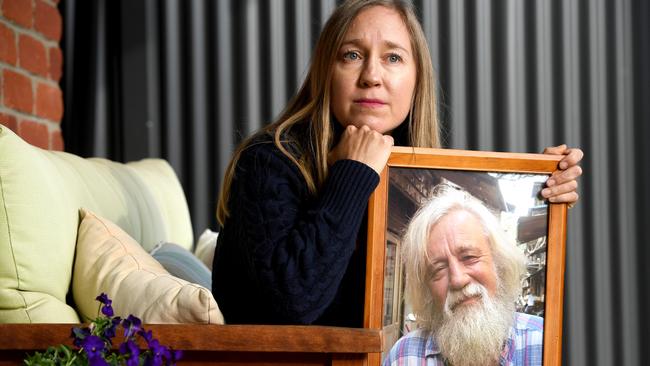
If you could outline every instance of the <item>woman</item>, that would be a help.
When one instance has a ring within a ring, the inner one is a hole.
[[[432,64],[423,32],[409,2],[395,0],[348,0],[338,7],[325,25],[315,49],[309,73],[301,88],[277,120],[243,142],[235,152],[224,179],[217,215],[222,226],[213,267],[213,293],[228,323],[310,323],[362,326],[364,258],[355,251],[357,243],[364,245],[362,223],[368,198],[376,186],[393,144],[423,147],[439,147],[439,141]],[[577,199],[575,179],[581,174],[579,163],[582,151],[559,146],[545,152],[566,155],[543,193],[550,201],[574,203]]]

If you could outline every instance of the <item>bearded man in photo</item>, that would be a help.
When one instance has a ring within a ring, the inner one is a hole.
[[[383,365],[451,365],[455,366],[526,365],[542,365],[543,318],[515,311],[515,302],[521,291],[521,280],[526,271],[524,254],[504,234],[495,216],[479,201],[467,193],[451,188],[441,190],[417,212],[410,222],[402,243],[402,252],[406,273],[406,301],[412,305],[419,327],[402,338],[393,346]]]

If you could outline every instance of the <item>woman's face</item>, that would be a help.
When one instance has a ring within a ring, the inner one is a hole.
[[[335,60],[331,90],[332,98],[331,111],[339,122],[344,126],[352,125],[359,127],[366,125],[379,133],[388,133],[404,121],[411,108],[416,81],[416,62],[411,45],[410,35],[400,15],[395,10],[381,6],[374,6],[360,12],[355,18],[345,36]]]

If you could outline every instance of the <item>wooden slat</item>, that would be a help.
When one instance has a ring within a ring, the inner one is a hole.
[[[364,328],[379,330],[382,328],[383,308],[383,299],[385,248],[386,216],[388,188],[388,167],[382,171],[380,183],[371,196],[369,200],[368,212],[368,240],[366,270],[366,286],[364,316]]]
[[[559,366],[562,362],[562,327],[564,287],[566,234],[567,204],[551,204],[549,210],[549,232],[547,249],[546,292],[545,326],[544,327],[544,366]]]
[[[313,326],[236,325],[164,325],[146,325],[145,328],[152,331],[155,337],[163,344],[182,350],[205,351],[270,352],[346,353],[357,353],[380,352],[382,344],[379,330],[356,328]],[[71,324],[0,324],[0,351],[9,350],[35,350],[44,349],[51,345],[66,344],[70,345]]]
[[[517,172],[522,173],[549,173],[555,170],[559,161],[564,157],[561,155],[514,153],[492,152],[444,149],[397,147],[393,147],[388,163],[389,166],[418,168],[429,168],[452,169],[479,171]]]
[[[188,351],[183,353],[183,356],[178,364],[184,366],[203,365],[236,366],[252,365],[257,366],[330,366],[334,365],[332,354],[322,353],[311,353],[255,352],[201,351]],[[23,365],[23,361],[27,352],[25,351],[0,351],[0,366],[6,366]],[[345,366],[364,366],[363,359],[359,359],[350,358]],[[365,354],[350,354],[361,358],[365,357]]]

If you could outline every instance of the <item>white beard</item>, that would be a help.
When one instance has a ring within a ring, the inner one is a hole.
[[[442,354],[453,366],[483,366],[497,364],[504,345],[514,320],[515,302],[505,300],[504,292],[500,285],[498,292],[494,299],[489,296],[486,288],[479,284],[470,284],[461,290],[448,293],[443,312],[437,311],[432,323],[433,334],[440,348]],[[454,307],[463,300],[477,295],[480,296],[480,302]]]

